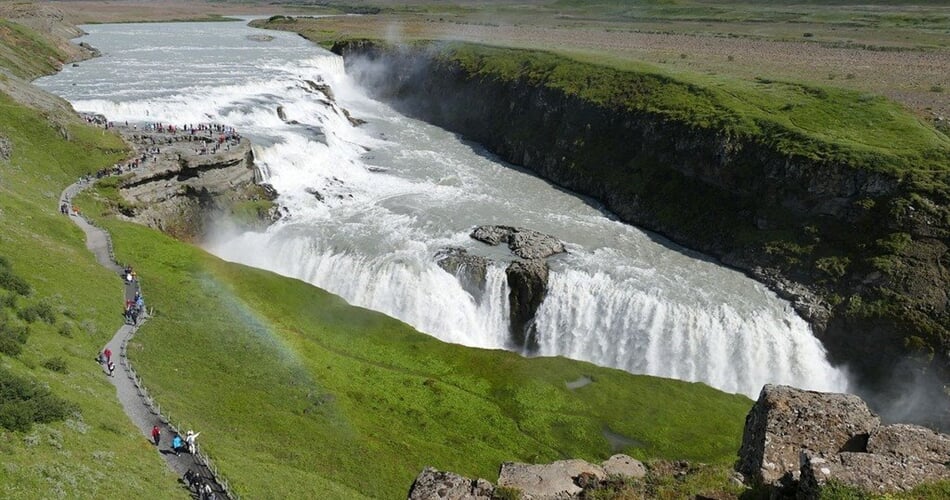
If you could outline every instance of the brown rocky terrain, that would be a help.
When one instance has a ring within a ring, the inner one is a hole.
[[[227,215],[246,218],[237,222],[256,227],[262,227],[280,216],[271,202],[277,194],[267,186],[259,184],[260,176],[254,165],[250,141],[223,127],[219,131],[209,124],[198,130],[186,130],[153,124],[141,129],[138,125],[114,124],[109,127],[117,130],[132,148],[134,154],[129,161],[114,167],[112,173],[120,172],[119,192],[124,200],[118,204],[118,211],[129,219],[185,240],[197,240],[204,235],[213,219]],[[250,204],[250,213],[238,213],[242,204]]]

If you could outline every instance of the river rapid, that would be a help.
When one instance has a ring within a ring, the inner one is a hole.
[[[104,55],[36,81],[37,85],[69,100],[77,110],[99,113],[114,121],[169,123],[179,125],[214,122],[230,125],[253,140],[258,168],[280,194],[277,201],[288,215],[264,232],[236,232],[222,227],[204,246],[222,258],[296,277],[339,295],[351,303],[384,312],[444,341],[485,348],[509,348],[507,286],[503,263],[489,267],[485,290],[473,296],[435,262],[435,255],[446,246],[462,247],[477,255],[502,259],[506,252],[472,240],[468,235],[476,224],[499,224],[526,227],[559,237],[569,251],[551,258],[549,291],[536,316],[541,356],[561,355],[633,372],[703,382],[723,390],[755,397],[766,382],[826,391],[846,391],[846,375],[828,363],[823,348],[789,304],[746,276],[618,221],[596,203],[560,189],[513,166],[502,163],[479,147],[439,128],[409,118],[368,97],[345,73],[341,59],[291,33],[258,31],[241,23],[210,23],[90,25],[83,40],[100,49]],[[341,107],[367,123],[355,127],[343,113]],[[274,37],[270,42],[253,37],[262,33]],[[319,89],[328,84],[333,96]],[[282,105],[286,121],[277,115]]]

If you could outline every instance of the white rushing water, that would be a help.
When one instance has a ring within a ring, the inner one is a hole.
[[[501,224],[527,227],[556,236],[566,242],[570,252],[551,258],[550,290],[536,317],[542,355],[562,355],[631,371],[706,383],[726,391],[755,396],[764,383],[780,383],[818,390],[846,390],[846,376],[827,362],[822,347],[792,308],[753,280],[613,219],[592,202],[555,188],[443,130],[406,117],[369,98],[345,75],[341,59],[289,33],[271,33],[273,42],[253,41],[247,36],[261,32],[236,23],[89,25],[86,40],[105,55],[38,81],[39,85],[70,100],[78,110],[100,113],[115,121],[185,123],[216,122],[233,126],[254,140],[256,160],[289,215],[263,233],[232,234],[222,230],[206,247],[223,258],[297,277],[338,294],[352,303],[385,312],[443,340],[481,347],[508,347],[508,290],[502,263],[489,268],[485,292],[474,297],[434,262],[435,253],[448,246],[463,247],[478,255],[502,258],[507,249],[487,247],[467,235],[476,224]],[[368,123],[355,128],[329,97],[306,82],[329,83],[337,103]],[[276,115],[278,105],[285,109],[287,124]]]

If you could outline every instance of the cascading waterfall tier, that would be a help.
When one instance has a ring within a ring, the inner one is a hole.
[[[548,292],[534,319],[542,355],[563,355],[629,371],[704,382],[724,390],[754,396],[764,383],[783,383],[814,390],[846,390],[845,376],[827,362],[820,344],[788,305],[748,278],[612,219],[593,203],[561,191],[515,167],[500,163],[480,148],[442,130],[408,118],[369,98],[345,76],[342,60],[289,33],[269,33],[275,40],[263,43],[247,37],[260,32],[237,23],[215,23],[214,29],[188,24],[89,26],[86,40],[106,55],[36,82],[71,101],[77,110],[101,113],[114,121],[186,123],[218,122],[233,126],[254,141],[258,167],[280,194],[278,201],[289,215],[263,233],[217,234],[205,247],[221,257],[305,280],[339,295],[354,304],[385,312],[443,340],[479,347],[509,347],[506,255],[467,237],[472,227],[485,224],[521,226],[553,235],[567,243],[568,253],[551,257]],[[459,247],[495,262],[486,269],[483,291],[473,294],[434,261],[446,247]],[[356,127],[343,110],[368,122]]]

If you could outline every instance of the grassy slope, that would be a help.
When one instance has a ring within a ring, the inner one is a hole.
[[[359,494],[387,498],[403,495],[414,477],[426,464],[495,480],[499,463],[510,460],[542,461],[574,456],[598,461],[613,452],[601,431],[606,427],[641,443],[624,451],[642,458],[684,458],[714,463],[723,471],[733,462],[749,402],[745,397],[726,395],[702,385],[638,376],[564,359],[526,359],[504,351],[478,350],[442,343],[386,316],[345,304],[341,299],[301,282],[222,261],[147,229],[107,219],[120,259],[134,263],[144,278],[146,295],[158,312],[131,347],[132,357],[151,390],[175,418],[202,432],[202,443],[243,496],[311,496],[328,490],[330,496]],[[565,382],[589,375],[595,382],[574,392],[566,389]]]
[[[149,444],[130,423],[115,398],[115,391],[93,359],[100,348],[121,324],[118,312],[123,298],[119,280],[97,264],[85,247],[83,233],[56,209],[60,190],[82,174],[118,160],[125,148],[117,138],[78,124],[68,127],[72,140],[68,141],[38,113],[14,102],[0,93],[0,134],[13,142],[12,159],[0,163],[0,254],[10,259],[15,272],[28,280],[35,290],[32,298],[20,301],[21,306],[42,299],[51,300],[59,312],[56,326],[35,323],[23,353],[15,359],[0,354],[0,363],[17,375],[29,377],[48,385],[55,394],[79,405],[82,414],[63,422],[35,426],[27,433],[0,430],[0,455],[4,456],[0,470],[0,498],[47,498],[61,496],[73,498],[110,497],[169,498],[184,493],[177,489],[175,478]],[[42,367],[43,360],[59,356],[66,361],[68,373],[62,375]],[[58,329],[67,322],[74,328],[71,338],[60,335]]]
[[[0,19],[0,67],[7,69],[17,76],[23,78],[34,78],[40,75],[51,73],[57,70],[59,63],[66,57],[51,42],[31,29],[4,19]]]

